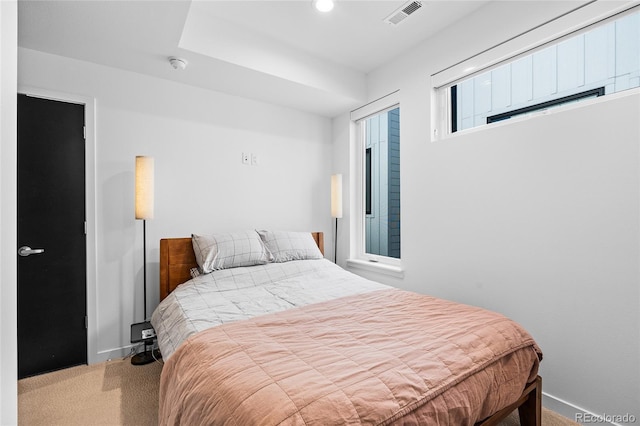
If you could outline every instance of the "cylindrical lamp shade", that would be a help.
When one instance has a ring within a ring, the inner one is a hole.
[[[331,176],[331,214],[333,218],[342,218],[343,213],[342,210],[342,174],[335,174]]]
[[[141,156],[136,156],[135,179],[135,215],[136,219],[153,219],[154,211],[154,161],[153,157]]]

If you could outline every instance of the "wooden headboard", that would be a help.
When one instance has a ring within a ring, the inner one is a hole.
[[[160,300],[162,300],[170,294],[178,285],[191,279],[190,270],[198,266],[196,261],[191,238],[169,238],[160,240]],[[312,232],[311,234],[321,251],[324,255],[324,238],[322,232]]]

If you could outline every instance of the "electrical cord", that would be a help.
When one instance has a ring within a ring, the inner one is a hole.
[[[154,344],[150,352],[155,362],[157,362],[161,364],[165,364],[161,356],[159,357],[156,356],[156,353],[160,353],[159,351],[159,347],[158,347]],[[143,342],[131,347],[130,350],[129,354],[125,355],[122,359],[123,361],[137,354],[138,353],[138,349],[145,343]]]
[[[129,354],[128,354],[121,359],[124,360],[125,360],[131,357],[137,353],[137,348],[141,345],[137,345],[130,348],[130,350]]]

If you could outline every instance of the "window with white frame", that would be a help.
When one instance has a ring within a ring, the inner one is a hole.
[[[393,104],[380,110],[373,110],[375,106],[366,108],[358,114],[351,114],[356,127],[355,151],[357,156],[356,179],[357,183],[356,204],[356,233],[355,252],[358,259],[386,265],[399,266],[401,253],[400,170],[400,108],[391,96],[384,104]]]
[[[513,59],[440,88],[442,94],[440,98],[446,105],[447,128],[442,130],[449,134],[524,115],[634,88],[640,87],[640,10],[637,8],[587,28],[576,35],[565,37],[532,52],[523,54]]]

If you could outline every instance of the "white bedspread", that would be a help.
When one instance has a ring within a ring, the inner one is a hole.
[[[158,343],[164,359],[168,359],[181,343],[192,334],[221,324],[244,319],[350,295],[388,288],[388,286],[370,281],[344,270],[326,259],[294,261],[228,269],[217,271],[193,279],[181,285],[162,301],[152,315],[151,321],[158,336]]]

